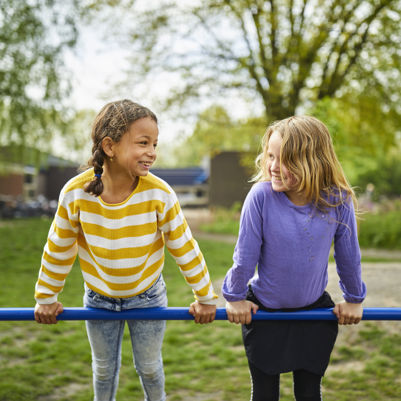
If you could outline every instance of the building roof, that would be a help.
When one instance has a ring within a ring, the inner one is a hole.
[[[197,185],[206,183],[208,179],[208,175],[207,171],[200,167],[191,167],[187,168],[155,168],[150,171],[155,175],[164,180],[171,186],[186,186]]]
[[[42,169],[45,169],[49,167],[77,167],[78,163],[58,157],[31,147],[27,146],[16,145],[12,146],[7,145],[5,146],[0,146],[0,162],[7,164],[18,164],[27,167],[38,167]]]

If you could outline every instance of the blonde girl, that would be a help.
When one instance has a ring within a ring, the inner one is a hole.
[[[357,324],[362,318],[362,302],[366,295],[366,288],[361,279],[361,260],[357,234],[354,206],[355,195],[346,178],[335,153],[329,132],[322,122],[310,116],[295,116],[274,123],[268,127],[263,140],[263,152],[257,158],[258,172],[255,179],[256,183],[251,189],[244,203],[241,215],[239,234],[233,257],[234,264],[227,273],[222,288],[222,293],[225,298],[228,317],[231,322],[242,324],[243,339],[251,375],[253,401],[275,401],[279,399],[280,373],[293,372],[294,394],[297,401],[321,401],[321,379],[325,373],[338,331],[338,324]],[[252,316],[258,309],[269,311],[294,311],[331,307],[339,321],[253,321]],[[325,290],[328,282],[328,257],[333,242],[335,260],[345,301],[336,305]]]
[[[196,323],[208,323],[214,320],[216,298],[205,261],[181,211],[176,195],[167,183],[148,172],[156,159],[156,149],[159,131],[155,114],[147,108],[129,100],[122,100],[106,104],[96,117],[92,131],[92,156],[89,162],[89,169],[69,181],[61,191],[58,209],[50,230],[44,251],[35,294],[36,303],[35,318],[38,323],[51,324],[57,322],[56,317],[64,309],[58,298],[77,254],[79,259],[85,285],[84,306],[109,309],[116,312],[133,308],[167,307],[166,287],[162,275],[165,244],[175,259],[188,284],[192,287],[196,300],[189,306]],[[165,401],[164,378],[161,350],[166,321],[100,321],[93,320],[85,322],[92,351],[94,401],[114,401],[117,390],[121,356],[121,345],[126,322],[130,332],[134,361],[147,401]]]

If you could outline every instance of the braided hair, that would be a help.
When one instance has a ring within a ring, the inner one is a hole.
[[[96,117],[92,127],[92,155],[88,162],[88,168],[94,167],[94,179],[85,186],[85,191],[95,196],[100,196],[104,188],[102,180],[103,166],[106,155],[102,148],[102,142],[105,137],[109,137],[115,142],[119,142],[124,134],[128,131],[132,123],[142,118],[149,117],[157,123],[157,117],[150,109],[126,99],[118,101],[112,102],[105,105],[100,111]]]

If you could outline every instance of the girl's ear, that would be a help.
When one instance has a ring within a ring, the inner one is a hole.
[[[105,154],[110,158],[112,158],[114,155],[114,141],[109,137],[107,136],[102,140],[101,145],[102,149]]]

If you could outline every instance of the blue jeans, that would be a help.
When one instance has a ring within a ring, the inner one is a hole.
[[[92,360],[94,395],[94,401],[115,401],[118,384],[118,380],[121,363],[121,345],[126,321],[129,328],[133,353],[134,364],[141,381],[145,396],[145,401],[165,401],[166,397],[164,389],[164,374],[161,350],[166,324],[163,320],[87,320],[86,324],[87,332],[92,352]],[[145,293],[129,298],[110,298],[99,294],[86,287],[84,298],[84,306],[119,311],[136,308],[161,307],[167,307],[166,286],[161,275],[158,280]]]

